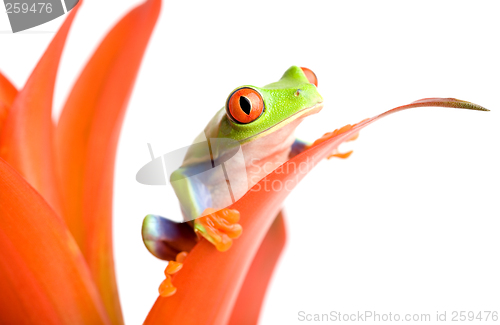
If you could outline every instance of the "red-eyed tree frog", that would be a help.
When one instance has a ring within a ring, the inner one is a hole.
[[[316,75],[309,69],[292,66],[283,75],[279,81],[260,87],[246,85],[237,88],[230,93],[223,108],[218,111],[200,135],[194,140],[195,144],[208,139],[225,139],[232,140],[242,152],[246,171],[245,190],[249,189],[255,184],[289,159],[307,148],[307,144],[294,138],[294,130],[306,116],[319,112],[323,106],[323,100],[318,91]],[[193,182],[189,176],[197,174],[226,153],[234,149],[234,145],[221,145],[216,149],[212,143],[208,151],[199,146],[193,145],[187,152],[181,167],[171,174],[170,179],[180,203],[186,223],[177,223],[155,215],[149,215],[144,219],[142,232],[145,245],[151,253],[159,258],[171,261],[166,271],[167,276],[179,270],[185,255],[195,244],[198,238],[203,237],[215,245],[218,250],[224,251],[230,248],[232,241],[242,233],[242,228],[238,223],[239,211],[219,207],[215,208],[211,204],[224,194],[216,189],[208,193],[211,185],[203,186]],[[171,285],[165,284],[162,296],[173,294]],[[228,170],[224,170],[227,179]]]

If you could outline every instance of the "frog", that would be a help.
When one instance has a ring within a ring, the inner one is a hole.
[[[142,232],[145,245],[152,254],[161,259],[169,261],[165,274],[167,277],[160,287],[160,294],[165,297],[175,293],[170,276],[180,270],[187,254],[201,238],[206,239],[222,252],[229,250],[233,242],[244,231],[238,222],[240,216],[238,211],[224,206],[221,194],[229,181],[227,167],[223,168],[224,178],[214,185],[209,177],[200,182],[194,182],[191,177],[216,166],[227,165],[219,162],[239,151],[246,178],[239,177],[231,182],[231,197],[233,202],[243,195],[265,177],[287,161],[307,149],[311,144],[298,139],[294,136],[294,132],[300,123],[308,116],[318,113],[323,107],[323,99],[318,90],[318,78],[313,71],[304,67],[292,66],[287,69],[279,80],[262,87],[247,85],[240,86],[232,90],[226,100],[224,107],[218,110],[187,151],[181,166],[170,175],[170,181],[179,200],[185,222],[178,223],[156,215],[148,215],[144,218]],[[349,155],[338,154],[341,159]],[[238,197],[234,198],[234,192],[239,192]]]

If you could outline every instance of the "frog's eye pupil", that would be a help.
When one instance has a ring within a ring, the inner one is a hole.
[[[246,97],[245,96],[241,96],[239,102],[240,102],[240,106],[244,113],[248,115],[250,115],[251,109],[251,104],[250,100]]]
[[[260,117],[264,110],[264,102],[260,93],[256,89],[249,87],[243,87],[234,91],[229,97],[226,104],[226,112],[229,118],[236,123],[245,124],[253,122]]]

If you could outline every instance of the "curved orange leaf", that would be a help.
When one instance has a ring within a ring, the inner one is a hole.
[[[268,175],[258,183],[238,201],[229,208],[239,210],[241,215],[240,222],[245,232],[239,239],[235,240],[231,249],[223,253],[219,252],[206,240],[200,241],[186,258],[182,271],[173,276],[173,283],[177,289],[177,294],[166,298],[158,297],[144,324],[226,324],[230,319],[231,313],[246,274],[257,251],[275,216],[279,211],[284,200],[288,194],[303,177],[318,163],[331,154],[342,143],[352,138],[363,128],[383,117],[396,112],[414,107],[433,106],[440,106],[483,110],[487,110],[479,105],[454,99],[433,98],[417,101],[405,106],[401,106],[374,117],[332,133],[318,141],[309,149],[294,157]],[[280,191],[273,191],[280,183],[282,187]]]
[[[21,173],[28,181],[47,201],[59,214],[60,211],[60,198],[57,186],[54,157],[53,142],[52,101],[53,100],[54,86],[60,59],[69,29],[78,10],[79,5],[69,13],[67,18],[51,42],[29,78],[26,84],[16,97],[9,111],[0,136],[0,156]]]
[[[83,257],[63,222],[36,191],[9,165],[0,158],[0,310],[0,323],[5,324],[109,324],[105,309]]]
[[[259,317],[263,300],[267,290],[268,285],[279,257],[285,245],[286,237],[286,230],[283,212],[281,212],[275,219],[256,254],[248,271],[232,312],[229,324],[234,325],[257,324]]]
[[[121,126],[131,92],[143,55],[159,13],[161,4],[161,0],[149,0],[131,11],[112,29],[101,43],[79,77],[65,105],[59,122],[56,128],[56,148],[60,182],[64,199],[63,214],[70,230],[82,250],[101,293],[105,304],[114,324],[123,323],[115,279],[112,240],[112,190],[116,147]]]

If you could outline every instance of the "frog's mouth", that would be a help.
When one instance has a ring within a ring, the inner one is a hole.
[[[289,117],[274,125],[256,134],[241,140],[240,141],[240,145],[247,142],[267,135],[274,132],[278,129],[282,128],[291,123],[298,120],[310,115],[318,113],[323,107],[323,102],[320,102],[312,106],[305,108],[295,113]]]

